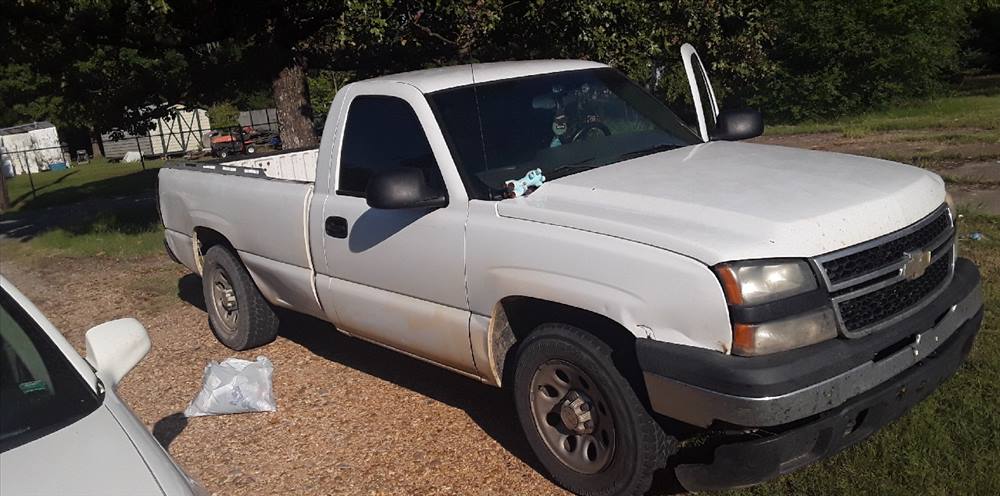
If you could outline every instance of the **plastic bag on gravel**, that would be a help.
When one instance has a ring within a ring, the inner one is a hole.
[[[272,386],[273,365],[266,357],[260,356],[254,361],[232,358],[225,359],[221,363],[212,361],[206,365],[201,391],[185,410],[183,415],[190,417],[256,412],[276,412],[276,403],[273,395]]]

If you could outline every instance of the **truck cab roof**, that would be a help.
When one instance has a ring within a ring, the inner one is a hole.
[[[580,60],[557,60],[553,59],[467,64],[420,70],[387,75],[374,78],[368,81],[390,81],[408,84],[415,87],[424,93],[429,93],[479,83],[559,72],[607,67],[607,65],[596,62]]]

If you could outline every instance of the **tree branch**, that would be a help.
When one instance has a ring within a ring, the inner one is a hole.
[[[448,44],[458,46],[459,43],[444,36],[434,31],[430,28],[419,23],[419,21],[424,12],[421,8],[415,15],[411,17],[411,22],[413,26],[419,29],[429,36],[439,39],[439,40]]]

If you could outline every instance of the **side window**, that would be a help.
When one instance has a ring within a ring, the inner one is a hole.
[[[443,181],[426,136],[414,111],[408,103],[399,98],[384,96],[359,96],[352,101],[348,112],[342,148],[337,194],[364,197],[369,179],[379,171],[405,167],[420,168],[429,185],[443,187]]]

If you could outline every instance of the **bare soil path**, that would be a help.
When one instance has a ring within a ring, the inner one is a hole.
[[[848,136],[841,133],[822,133],[768,136],[757,138],[755,142],[876,157],[920,166],[936,172],[946,179],[948,188],[959,205],[986,213],[1000,215],[1000,140],[995,139],[995,132],[974,128],[962,129],[881,132],[859,136]]]

